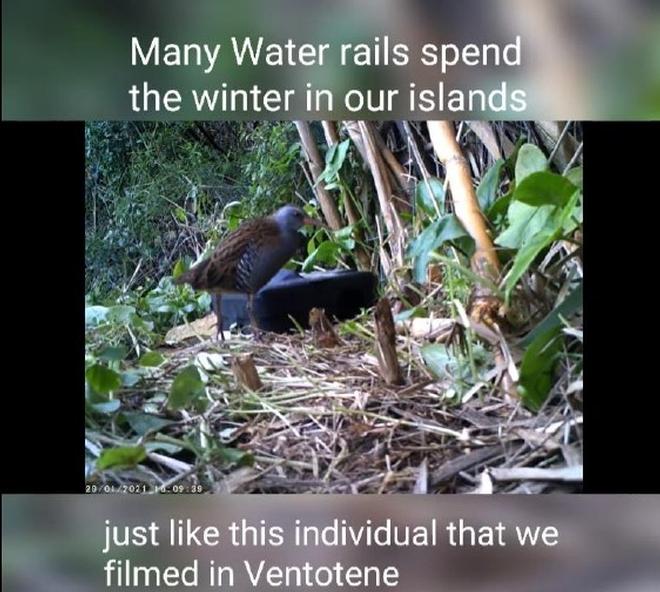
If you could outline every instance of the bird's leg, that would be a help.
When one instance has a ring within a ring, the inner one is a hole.
[[[247,307],[254,338],[258,341],[262,338],[262,333],[259,328],[254,315],[253,304],[254,294],[248,294],[248,300]]]
[[[212,296],[212,304],[216,317],[217,321],[216,326],[216,341],[220,337],[221,342],[225,340],[224,335],[222,328],[222,316],[221,307],[222,293],[213,293]]]

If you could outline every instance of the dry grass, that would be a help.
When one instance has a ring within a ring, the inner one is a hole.
[[[194,433],[202,449],[217,447],[217,443],[249,453],[252,466],[240,466],[221,455],[185,454],[174,457],[152,452],[148,462],[127,472],[104,472],[102,478],[113,484],[140,484],[146,488],[201,485],[204,491],[247,493],[365,493],[510,492],[575,491],[581,483],[581,411],[575,408],[576,394],[581,396],[581,384],[566,357],[549,401],[539,414],[531,414],[517,401],[504,396],[497,384],[501,371],[493,367],[486,380],[464,394],[462,402],[447,398],[453,381],[435,379],[425,367],[419,352],[423,340],[400,334],[397,345],[406,383],[400,387],[387,386],[380,377],[373,345],[373,326],[367,315],[342,334],[343,345],[329,350],[314,347],[310,333],[291,335],[265,335],[260,343],[247,336],[234,336],[223,344],[204,339],[194,345],[165,350],[169,363],[135,390],[122,393],[123,405],[143,410],[144,402],[154,393],[167,392],[175,374],[193,361],[208,378],[206,394],[210,403],[204,413],[169,414],[174,423],[161,432],[178,439]],[[264,387],[258,394],[237,386],[231,372],[232,356],[251,352]],[[510,470],[533,467],[536,472]],[[99,442],[109,444],[107,433]]]

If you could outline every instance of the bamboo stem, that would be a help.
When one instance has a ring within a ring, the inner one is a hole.
[[[335,331],[333,326],[322,308],[312,308],[309,313],[309,323],[312,333],[314,345],[320,348],[332,348],[342,343]]]
[[[314,182],[317,182],[324,168],[323,161],[313,137],[309,123],[305,121],[294,121],[301,139],[304,153],[310,169]],[[344,226],[337,206],[331,194],[325,189],[323,185],[318,183],[314,186],[314,190],[318,198],[323,214],[328,225],[333,230],[339,230]]]
[[[449,121],[428,121],[428,127],[432,143],[437,156],[444,166],[452,195],[455,213],[470,236],[476,241],[476,252],[473,260],[474,272],[495,282],[499,280],[500,264],[493,243],[487,229],[472,182],[470,170],[456,139],[454,125]]]
[[[377,356],[381,373],[387,384],[399,384],[403,383],[403,379],[397,356],[396,347],[396,334],[395,327],[388,299],[383,297],[377,304],[375,308],[374,315],[376,335],[376,346]]]
[[[233,357],[231,363],[232,372],[239,386],[253,392],[259,391],[263,386],[260,379],[251,354],[244,354]]]
[[[400,268],[403,264],[403,226],[397,210],[393,203],[391,186],[387,177],[383,172],[372,129],[363,121],[359,121],[358,125],[361,133],[368,162],[374,181],[382,215],[389,234],[388,241],[394,264]]]
[[[339,143],[339,137],[336,125],[334,121],[322,120],[322,125],[327,143],[329,147]]]

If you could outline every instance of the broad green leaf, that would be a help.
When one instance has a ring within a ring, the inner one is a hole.
[[[337,257],[340,249],[339,245],[330,241],[324,241],[307,257],[303,264],[302,270],[305,272],[310,270],[316,264],[331,264],[335,263]]]
[[[495,202],[500,180],[501,173],[504,163],[504,159],[499,159],[486,173],[483,177],[476,192],[480,207],[483,212],[486,212],[491,206]]]
[[[91,406],[96,412],[106,414],[110,414],[115,412],[121,407],[121,403],[118,399],[113,399],[113,400],[91,404]]]
[[[350,225],[334,232],[334,238],[335,242],[341,246],[344,250],[351,251],[355,248],[355,240],[353,237],[353,226]]]
[[[414,260],[414,277],[416,282],[424,283],[426,279],[426,269],[429,259],[431,251],[437,235],[442,225],[442,220],[436,220],[426,227],[418,237],[411,243],[407,254]]]
[[[541,251],[552,242],[556,234],[556,229],[549,227],[539,232],[534,238],[525,243],[518,251],[515,257],[513,266],[507,275],[505,283],[505,298],[508,303],[510,296],[518,281]]]
[[[320,183],[322,181],[330,183],[334,181],[345,160],[350,143],[350,139],[347,139],[338,144],[331,146],[326,153],[326,165],[324,170],[319,177],[316,184]]]
[[[526,350],[521,363],[518,389],[524,404],[529,408],[535,411],[539,409],[547,397],[553,383],[553,370],[562,346],[561,330],[558,326],[537,336]]]
[[[140,436],[142,436],[146,433],[152,431],[157,431],[172,424],[173,422],[154,415],[137,412],[125,412],[121,414],[126,420],[134,432]]]
[[[566,172],[564,176],[572,183],[581,190],[583,190],[583,166],[579,166],[573,168]]]
[[[106,321],[109,310],[109,308],[104,306],[89,306],[85,308],[85,324],[86,328],[92,327]]]
[[[353,230],[353,225],[348,225],[338,230],[334,231],[334,237],[339,240],[343,240],[351,238]]]
[[[487,215],[490,221],[494,223],[498,222],[502,218],[506,215],[507,211],[510,206],[513,194],[513,190],[511,188],[506,194],[495,200],[487,211]]]
[[[533,173],[547,170],[547,159],[541,150],[535,145],[527,143],[520,147],[515,167],[515,178],[517,186],[528,176]]]
[[[122,382],[120,374],[101,364],[95,364],[87,369],[85,375],[87,381],[94,391],[101,394],[105,394],[116,390],[122,386]]]
[[[561,326],[561,317],[568,319],[577,311],[582,309],[583,303],[583,284],[581,283],[558,305],[531,331],[520,341],[520,346],[525,347],[530,344],[540,335]]]
[[[524,243],[516,255],[511,269],[506,278],[505,285],[505,298],[508,303],[511,294],[516,284],[540,252],[550,244],[560,233],[560,232],[573,212],[580,192],[576,189],[572,197],[563,209],[561,209],[551,206],[541,206],[544,207],[551,207],[553,211],[544,228],[537,233],[534,237]]]
[[[117,467],[134,467],[146,458],[146,450],[142,445],[131,447],[119,447],[103,450],[97,461],[96,465],[99,470],[104,470]]]
[[[188,366],[181,371],[175,378],[171,386],[167,407],[173,410],[178,410],[186,407],[189,403],[195,399],[203,396],[205,392],[205,387],[198,370],[195,366]]]
[[[139,370],[128,370],[121,373],[122,385],[125,387],[131,387],[138,383],[142,379],[143,375]]]
[[[122,345],[118,346],[107,346],[101,349],[97,356],[100,360],[107,361],[119,361],[124,360],[127,356],[129,352],[128,348]]]
[[[565,205],[578,188],[565,177],[548,172],[539,172],[530,174],[521,182],[517,186],[514,192],[513,197],[516,201],[537,207],[544,205],[555,205],[561,207]]]
[[[421,180],[417,183],[416,190],[416,202],[418,207],[424,211],[427,215],[436,216],[438,211],[442,214],[444,213],[445,192],[443,184],[441,180],[435,177],[430,177],[427,181]]]
[[[518,249],[531,240],[546,228],[555,210],[554,206],[547,206],[535,207],[513,200],[510,204],[507,216],[509,221],[509,225],[495,240],[495,244],[512,249]]]
[[[145,367],[155,367],[159,366],[164,363],[165,359],[163,355],[158,352],[154,351],[149,351],[142,355],[139,360],[139,365]]]
[[[136,311],[133,306],[123,305],[117,305],[110,307],[108,313],[107,320],[111,322],[115,322],[123,324],[128,324],[131,320]]]
[[[424,283],[426,279],[426,270],[431,252],[445,242],[457,239],[466,235],[465,231],[458,219],[453,213],[431,223],[411,244],[408,252],[408,256],[414,259],[414,272],[415,280],[420,283]]]
[[[209,309],[211,305],[211,297],[209,293],[203,291],[197,298],[197,303],[201,310],[205,310]]]
[[[338,172],[340,170],[345,160],[350,144],[350,139],[347,139],[336,145],[336,151],[333,160],[333,166],[335,166]]]
[[[430,344],[421,348],[421,353],[426,365],[437,378],[446,378],[452,376],[457,364],[455,359],[444,344]]]

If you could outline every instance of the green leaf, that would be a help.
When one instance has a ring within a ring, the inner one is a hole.
[[[173,269],[172,276],[174,279],[176,278],[186,271],[186,266],[184,262],[181,258],[179,258],[176,263]]]
[[[537,207],[544,205],[555,205],[561,207],[566,204],[578,188],[565,177],[549,172],[539,172],[530,174],[521,182],[516,187],[513,197],[516,201]]]
[[[537,336],[526,350],[521,363],[520,374],[518,389],[524,404],[531,409],[537,411],[546,399],[553,383],[553,370],[562,346],[561,331],[558,326]]]
[[[131,387],[138,383],[142,378],[142,373],[138,370],[128,370],[121,373],[122,385],[125,387]]]
[[[118,399],[113,399],[113,400],[91,404],[91,406],[96,412],[104,414],[110,414],[115,412],[121,407],[121,403]]]
[[[544,154],[537,146],[528,143],[523,145],[519,150],[515,168],[515,179],[518,186],[526,177],[533,173],[547,170],[547,160]]]
[[[416,281],[420,283],[424,283],[426,279],[426,270],[431,252],[445,242],[466,236],[466,232],[458,219],[453,213],[431,223],[412,243],[408,251],[408,256],[414,259],[414,276]]]
[[[334,241],[343,249],[350,252],[354,249],[355,245],[355,240],[353,237],[353,227],[354,226],[350,225],[334,232]]]
[[[508,248],[517,249],[531,240],[546,228],[555,210],[553,206],[534,207],[517,201],[511,201],[509,207],[507,216],[509,221],[509,226],[493,241],[498,245]]]
[[[142,355],[139,359],[139,365],[145,367],[157,367],[164,363],[165,359],[163,355],[158,352],[154,351],[149,351]]]
[[[205,387],[198,370],[195,366],[188,366],[181,371],[175,378],[171,387],[167,405],[171,410],[178,410],[183,408],[195,399],[204,395],[205,391]]]
[[[578,166],[566,172],[564,176],[572,183],[581,190],[583,190],[583,166]]]
[[[137,412],[124,412],[122,415],[135,433],[142,437],[146,432],[158,431],[172,424],[173,422],[154,415]]]
[[[117,305],[110,307],[107,316],[107,320],[110,322],[116,322],[122,324],[128,324],[131,322],[132,318],[136,311],[133,306],[123,305]]]
[[[316,264],[335,264],[340,248],[338,244],[330,241],[324,241],[307,257],[303,264],[302,270],[305,272],[310,270]]]
[[[97,461],[96,465],[99,470],[104,470],[117,467],[134,467],[146,458],[146,450],[142,445],[131,447],[119,447],[103,450]]]
[[[336,147],[336,151],[333,160],[332,165],[337,167],[337,171],[340,169],[344,162],[350,145],[350,139],[346,139],[338,144]]]
[[[344,240],[352,237],[353,229],[353,225],[349,225],[333,232],[334,236],[337,240]]]
[[[350,139],[347,139],[342,142],[334,145],[329,148],[325,155],[326,165],[324,170],[319,177],[316,183],[317,184],[323,181],[332,184],[336,179],[338,173],[344,163],[350,143]]]
[[[416,190],[416,202],[418,207],[428,215],[433,216],[437,215],[438,210],[442,215],[444,212],[445,193],[443,184],[441,180],[435,177],[431,177],[426,181],[422,180],[417,183]]]
[[[541,206],[544,207],[551,207],[553,210],[544,227],[534,236],[525,242],[516,255],[513,265],[505,280],[505,298],[508,303],[511,294],[516,284],[540,252],[550,244],[557,237],[569,218],[573,213],[580,192],[576,189],[572,197],[563,209],[561,209],[551,206]]]
[[[506,194],[495,200],[487,211],[487,215],[490,221],[494,223],[498,222],[500,218],[504,217],[507,211],[510,206],[513,194],[513,190],[509,190]]]
[[[505,283],[505,298],[508,304],[512,291],[519,280],[540,252],[553,241],[556,234],[556,229],[550,227],[544,229],[533,238],[520,248],[515,257],[513,265],[510,271],[507,275]]]
[[[107,362],[124,360],[127,356],[129,352],[128,348],[122,345],[118,346],[107,346],[101,349],[97,356],[100,360],[107,361]]]
[[[197,304],[200,310],[204,311],[209,309],[211,305],[211,295],[206,292],[202,292],[197,298]]]
[[[561,326],[561,318],[570,318],[573,314],[582,309],[583,303],[583,285],[581,281],[580,284],[558,305],[531,331],[520,341],[520,346],[525,347],[529,345],[540,335]]]
[[[430,344],[421,348],[421,353],[426,365],[437,378],[443,378],[452,377],[457,365],[456,359],[451,354],[445,345],[441,344]]]
[[[483,212],[486,212],[496,200],[497,191],[499,187],[501,173],[504,163],[504,159],[499,159],[486,173],[483,177],[476,192],[480,207]]]
[[[122,382],[120,374],[101,364],[95,364],[87,369],[85,375],[87,381],[94,391],[101,394],[105,394],[116,390],[122,386]]]
[[[109,309],[108,307],[102,306],[89,306],[85,308],[85,327],[87,328],[95,326],[101,323],[106,321]]]

